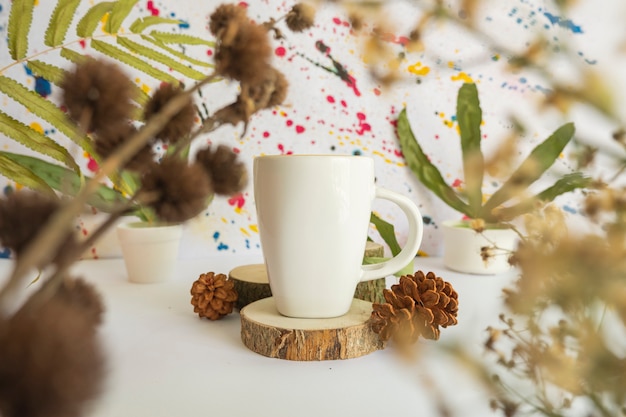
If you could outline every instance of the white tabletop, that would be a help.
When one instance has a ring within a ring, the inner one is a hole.
[[[227,274],[235,266],[261,262],[261,257],[225,255],[205,260],[179,260],[179,275],[170,282],[158,284],[132,284],[127,281],[123,261],[119,259],[81,261],[74,266],[75,273],[95,284],[104,297],[107,313],[101,333],[103,342],[107,349],[109,371],[106,390],[92,410],[92,417],[160,417],[239,416],[305,417],[310,416],[437,416],[429,380],[445,389],[451,408],[464,417],[493,415],[489,408],[489,398],[453,359],[440,352],[443,344],[459,342],[479,356],[486,336],[485,327],[498,324],[498,315],[502,310],[501,289],[512,282],[514,273],[495,276],[474,276],[458,274],[444,268],[439,258],[416,258],[416,269],[434,272],[452,284],[459,294],[459,325],[442,330],[440,342],[420,341],[416,347],[417,359],[412,361],[402,360],[391,347],[356,359],[315,362],[297,362],[268,358],[248,350],[240,340],[240,318],[236,312],[219,321],[212,322],[196,316],[190,303],[190,285],[203,272],[213,271]],[[11,261],[2,260],[0,264],[0,273],[6,277]]]

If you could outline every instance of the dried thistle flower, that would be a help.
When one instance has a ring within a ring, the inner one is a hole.
[[[189,95],[187,104],[175,115],[169,120],[160,132],[155,137],[166,142],[175,143],[189,134],[192,130],[196,114],[196,111],[191,97]],[[169,83],[163,83],[146,104],[144,111],[144,118],[148,120],[163,109],[163,108],[169,101],[184,92],[182,88]]]
[[[224,30],[225,32],[231,23],[236,25],[239,22],[244,22],[248,20],[245,6],[230,4],[221,4],[210,16],[209,28],[212,34],[218,37],[222,37]]]
[[[71,279],[65,279],[59,288],[56,297],[68,306],[73,308],[87,319],[94,325],[100,325],[103,321],[103,317],[105,309],[102,298],[93,285],[80,278],[73,278]]]
[[[122,144],[130,139],[137,133],[137,129],[130,124],[119,124],[106,129],[101,129],[95,137],[94,147],[97,154],[101,157],[105,159],[115,152]],[[156,156],[150,143],[147,143],[122,167],[137,172],[141,172],[152,164]]]
[[[286,17],[286,24],[289,29],[294,32],[301,32],[312,27],[314,25],[316,9],[313,5],[306,3],[298,3],[291,8]]]
[[[60,86],[63,90],[63,102],[67,109],[70,117],[88,132],[109,128],[114,125],[121,123],[126,123],[130,116],[134,107],[132,103],[132,81],[113,63],[90,58],[76,66],[73,71],[66,73]]]
[[[29,191],[21,191],[9,194],[6,198],[0,200],[0,241],[6,247],[10,248],[19,257],[54,213],[61,205],[59,200],[52,196],[41,193]],[[46,262],[56,260],[62,251],[67,251],[75,242],[72,229],[68,228],[66,235],[58,246],[48,256]]]
[[[167,157],[162,160],[160,164],[154,164],[152,168],[143,174],[141,194],[148,196],[147,205],[154,209],[160,221],[176,223],[185,221],[196,216],[205,209],[212,191],[210,180],[203,167],[198,164],[188,165],[186,161],[175,157]]]
[[[272,50],[268,37],[268,31],[263,26],[254,24],[249,22],[238,22],[236,29],[231,39],[220,38],[215,56],[215,68],[217,73],[223,76],[239,81],[243,84],[254,85],[261,83],[266,77],[267,71],[271,68],[269,64]]]
[[[225,145],[219,145],[214,152],[209,148],[203,149],[197,152],[196,157],[196,162],[204,168],[211,178],[213,187],[216,194],[229,196],[241,192],[247,184],[248,178],[246,168],[244,164],[237,160],[237,154]]]
[[[86,406],[101,392],[104,373],[104,355],[98,344],[93,319],[74,303],[68,303],[65,297],[54,296],[44,303],[36,306],[27,304],[0,327],[0,413],[5,417],[78,417],[84,415]]]

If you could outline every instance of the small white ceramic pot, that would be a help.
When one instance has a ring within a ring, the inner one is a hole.
[[[155,225],[142,222],[133,222],[118,225],[116,230],[124,259],[129,280],[135,283],[154,283],[167,281],[174,276],[182,232],[182,225]]]
[[[478,233],[472,229],[465,223],[458,221],[444,221],[442,225],[444,246],[443,251],[443,260],[446,267],[452,270],[464,273],[489,275],[503,273],[512,268],[508,261],[511,253],[516,247],[519,237],[513,230],[506,228],[486,228],[482,233]],[[484,260],[481,254],[481,247],[495,247],[493,255]]]

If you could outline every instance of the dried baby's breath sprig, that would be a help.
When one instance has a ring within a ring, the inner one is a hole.
[[[18,259],[40,231],[42,227],[61,206],[60,200],[50,195],[25,190],[9,194],[6,198],[0,199],[0,243],[14,251]],[[53,251],[49,250],[44,259],[39,262],[37,266],[43,266],[46,262],[57,261],[60,253],[64,250],[68,251],[75,245],[75,238],[72,229],[68,227],[63,234],[62,243]]]
[[[196,216],[206,208],[213,191],[209,177],[203,167],[198,164],[189,164],[185,161],[176,157],[166,157],[159,164],[155,163],[151,169],[146,171],[142,178],[142,188],[138,196],[139,200],[142,196],[148,196],[146,204],[153,209],[161,221],[174,223],[183,222]]]
[[[187,104],[175,115],[174,115],[156,136],[156,138],[168,143],[176,143],[191,132],[196,115],[196,111],[191,97],[187,96],[188,100]],[[182,88],[169,83],[164,83],[159,87],[146,104],[144,111],[144,117],[146,121],[159,112],[168,101],[183,92]]]
[[[137,133],[137,129],[129,123],[125,124],[120,124],[99,131],[95,138],[94,148],[96,152],[101,158],[105,159],[115,152],[120,145],[131,138]],[[123,167],[132,171],[141,172],[151,165],[156,156],[151,143],[146,143],[137,153],[133,155]]]
[[[6,321],[0,321],[0,413],[5,417],[46,417],[51,416],[78,417],[84,415],[86,406],[101,392],[104,374],[104,356],[98,344],[93,317],[84,314],[84,309],[62,296],[56,296],[37,306],[28,303]]]
[[[126,122],[133,111],[132,97],[132,81],[115,64],[102,60],[89,58],[76,66],[74,70],[66,73],[60,86],[63,90],[63,102],[71,118],[81,126],[85,131],[89,132],[109,128],[114,125]]]
[[[301,32],[312,27],[315,22],[315,18],[316,10],[314,6],[308,3],[298,3],[292,7],[290,11],[286,14],[285,23],[289,29],[294,32]]]
[[[206,170],[212,181],[213,188],[216,194],[228,196],[241,192],[247,184],[248,178],[246,168],[242,162],[237,160],[237,154],[228,147],[220,144],[214,152],[209,148],[198,151],[196,155],[196,162]]]

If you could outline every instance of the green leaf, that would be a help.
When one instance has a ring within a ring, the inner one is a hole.
[[[171,33],[158,31],[153,31],[149,33],[154,39],[158,40],[167,44],[172,43],[188,45],[204,45],[212,47],[215,47],[215,42],[206,40],[202,38],[184,34]]]
[[[457,103],[457,120],[459,127],[463,160],[464,176],[466,187],[465,191],[471,211],[470,217],[477,217],[482,205],[482,187],[484,171],[484,158],[481,149],[481,128],[482,114],[476,85],[472,83],[465,83],[458,92]]]
[[[16,183],[32,189],[53,194],[54,192],[50,186],[29,169],[17,163],[0,152],[0,174],[1,174],[10,180]]]
[[[174,56],[178,58],[186,61],[194,65],[210,68],[214,68],[214,64],[208,62],[195,59],[188,55],[169,47],[161,41],[154,39],[146,35],[142,35],[142,39],[153,44],[161,49]]]
[[[161,63],[185,76],[196,80],[200,80],[206,77],[206,75],[183,64],[163,54],[156,51],[151,48],[133,41],[129,39],[121,37],[117,37],[117,43],[133,52],[143,56],[154,61]]]
[[[85,61],[88,57],[84,55],[67,48],[62,48],[60,53],[61,57],[62,57],[73,63],[77,64]]]
[[[138,34],[143,32],[147,28],[154,25],[161,24],[173,24],[178,25],[185,22],[179,19],[164,18],[159,16],[147,16],[140,18],[136,19],[131,25],[129,29],[132,33]]]
[[[153,67],[149,64],[135,56],[114,46],[102,41],[92,40],[91,45],[94,49],[110,57],[110,58],[118,60],[152,77],[158,80],[172,83],[178,85],[179,81],[171,75]]]
[[[68,150],[47,136],[4,113],[0,111],[0,132],[34,151],[52,158],[64,164],[73,170],[80,175],[80,169]]]
[[[575,172],[562,177],[551,186],[542,191],[533,197],[527,198],[520,202],[512,206],[504,208],[497,209],[495,214],[501,222],[509,221],[525,213],[529,212],[535,207],[538,201],[545,202],[550,202],[560,195],[570,192],[576,189],[584,188],[588,186],[592,183],[593,179],[584,175],[579,172]]]
[[[32,22],[35,0],[13,0],[10,13],[7,32],[10,55],[13,60],[19,60],[26,57],[28,46],[28,36]]]
[[[77,8],[81,0],[59,0],[50,18],[46,32],[44,41],[45,45],[53,47],[61,45],[64,40]]]
[[[456,210],[469,216],[471,212],[469,205],[462,201],[456,193],[453,188],[448,185],[443,178],[440,172],[430,161],[421,148],[413,134],[406,113],[406,109],[403,109],[398,118],[397,131],[401,149],[407,164],[412,171],[417,177],[419,181],[435,194],[446,204]]]
[[[7,159],[29,170],[42,180],[50,187],[62,193],[74,196],[79,192],[85,180],[88,182],[89,178],[82,178],[73,171],[59,165],[53,164],[35,157],[7,152],[0,151],[0,157]],[[128,200],[121,193],[102,184],[93,196],[89,199],[88,204],[104,212],[110,212]]]
[[[89,9],[83,17],[82,17],[77,25],[76,32],[79,37],[84,38],[92,36],[99,23],[101,22],[104,16],[112,10],[115,3],[111,1],[98,3]]]
[[[118,0],[114,5],[106,25],[106,31],[109,33],[114,34],[118,32],[123,22],[130,13],[132,9],[139,0]]]
[[[509,178],[490,198],[483,207],[481,216],[486,222],[492,218],[494,209],[515,196],[520,190],[524,190],[542,176],[545,171],[552,166],[574,134],[575,128],[573,123],[567,123],[559,128],[549,137],[533,149],[529,155]]]
[[[401,248],[397,241],[395,234],[395,229],[393,225],[385,221],[373,213],[371,213],[370,222],[375,225],[376,228],[382,238],[389,247],[393,256],[396,256],[401,250]]]
[[[42,97],[37,93],[28,89],[12,79],[5,76],[0,75],[0,91],[19,103],[33,113],[51,124],[68,137],[77,143],[82,149],[93,155],[93,149],[90,140],[85,137],[78,137],[76,126],[72,124],[63,112],[51,102]]]
[[[32,73],[49,81],[58,86],[59,86],[65,76],[66,71],[61,68],[51,64],[46,63],[42,61],[36,60],[32,60],[27,62],[27,66],[31,71]]]

